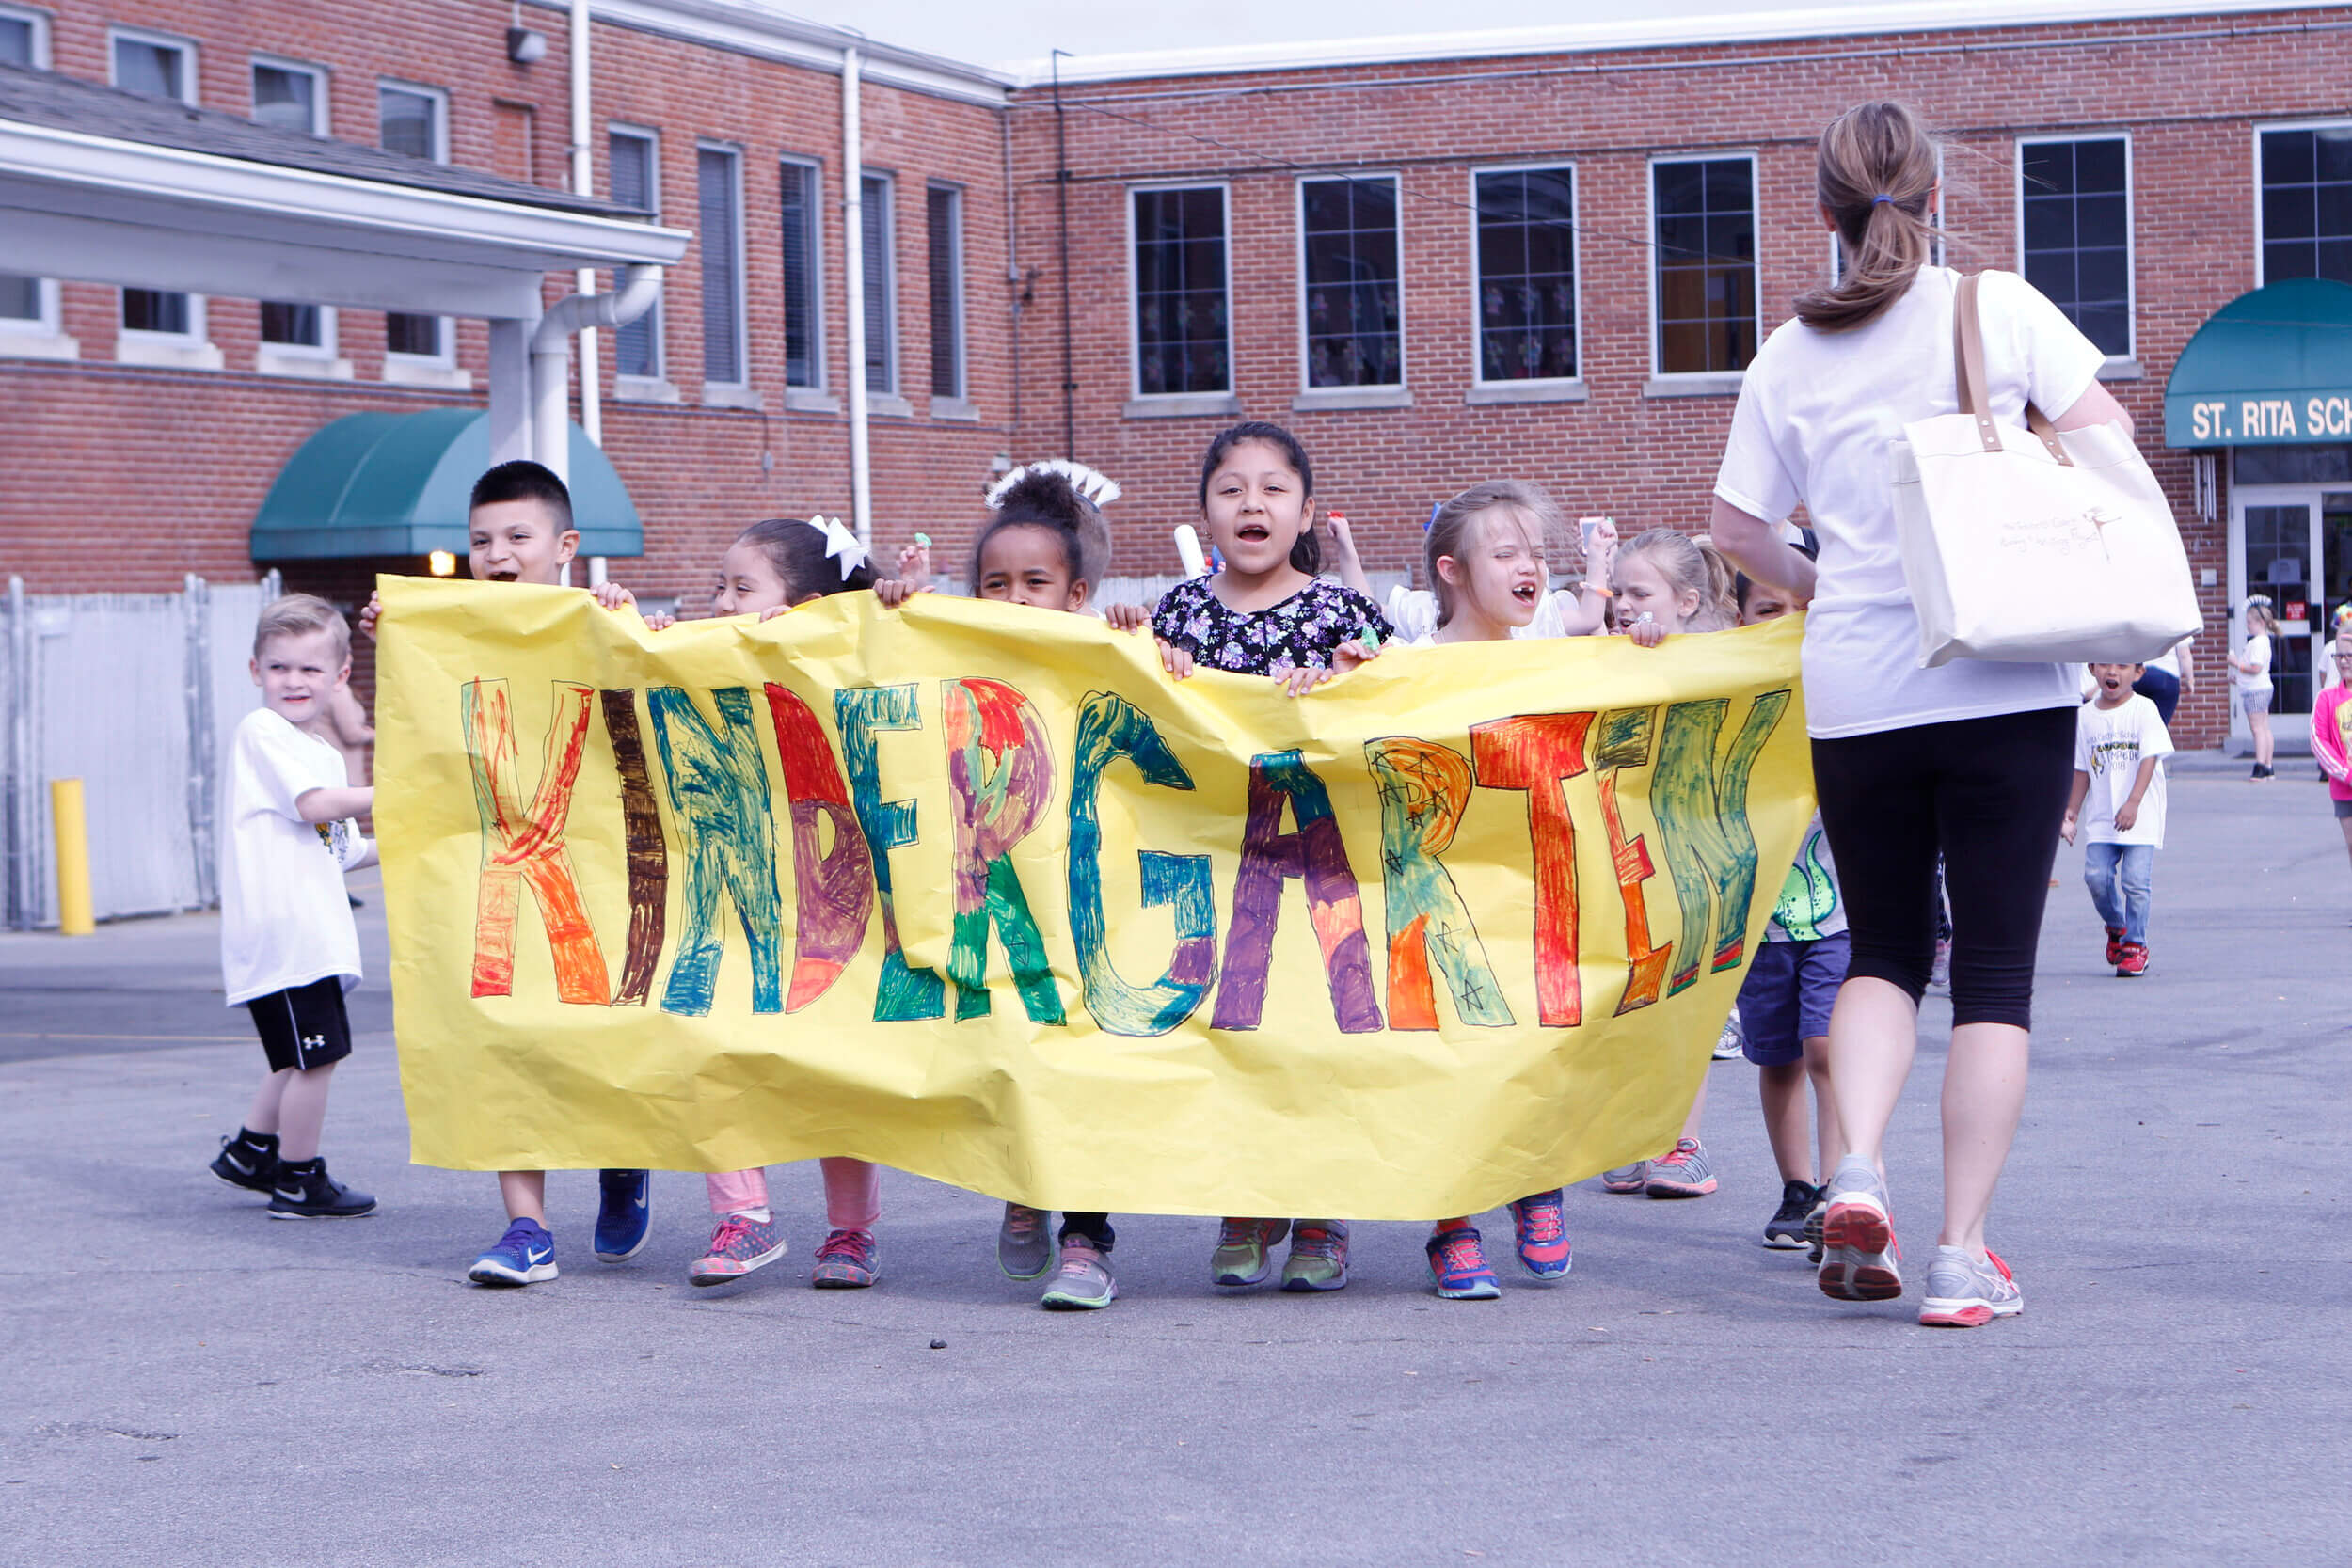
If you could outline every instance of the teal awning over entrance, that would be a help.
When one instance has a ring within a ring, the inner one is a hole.
[[[2321,278],[2283,280],[2243,294],[2212,315],[2185,347],[2168,381],[2165,402],[2166,445],[2174,449],[2352,441],[2352,285]]]
[[[418,557],[441,549],[462,557],[468,552],[468,501],[474,481],[491,465],[486,412],[479,409],[451,408],[407,413],[361,412],[333,420],[310,436],[280,470],[252,525],[251,555],[256,562],[392,556]],[[641,522],[633,503],[608,458],[575,422],[569,426],[569,483],[581,556],[640,557],[644,552]]]

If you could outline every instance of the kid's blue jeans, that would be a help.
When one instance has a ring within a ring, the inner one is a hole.
[[[2097,911],[2106,926],[2122,928],[2126,942],[2145,944],[2151,897],[2153,846],[2093,842],[2086,845],[2085,879]]]

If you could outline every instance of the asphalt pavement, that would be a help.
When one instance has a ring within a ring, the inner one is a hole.
[[[589,1256],[594,1177],[551,1179],[563,1278],[517,1292],[469,1288],[461,1272],[501,1226],[490,1178],[406,1165],[378,896],[361,883],[371,977],[354,1000],[358,1052],[339,1074],[326,1141],[332,1169],[383,1199],[371,1219],[280,1225],[203,1169],[260,1071],[245,1014],[222,1006],[210,916],[120,924],[88,938],[0,935],[0,1564],[810,1564],[2334,1562],[2352,1557],[2352,1241],[2346,1227],[2352,1071],[2352,865],[2321,788],[2299,762],[2268,785],[2201,768],[2173,780],[2171,845],[2156,858],[2152,974],[2113,979],[2073,851],[2062,851],[2044,940],[2034,1089],[1993,1228],[2026,1292],[2026,1315],[1979,1331],[1923,1330],[1915,1318],[1937,1207],[1936,1091],[1949,1006],[1927,1005],[1920,1062],[1890,1138],[1897,1224],[1910,1243],[1911,1295],[1868,1307],[1822,1298],[1803,1258],[1756,1244],[1778,1195],[1745,1062],[1716,1065],[1707,1135],[1724,1188],[1686,1203],[1570,1193],[1575,1272],[1552,1290],[1511,1278],[1499,1302],[1441,1303],[1428,1291],[1418,1226],[1359,1225],[1351,1287],[1335,1296],[1219,1295],[1207,1285],[1208,1221],[1120,1217],[1119,1304],[1101,1314],[1047,1314],[993,1266],[996,1205],[978,1195],[885,1173],[878,1289],[817,1293],[805,1282],[823,1212],[813,1165],[773,1173],[795,1259],[717,1291],[683,1282],[709,1230],[699,1176],[656,1175],[652,1244],[619,1268]]]

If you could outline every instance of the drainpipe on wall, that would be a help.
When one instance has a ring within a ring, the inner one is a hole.
[[[862,189],[862,127],[860,106],[860,55],[853,47],[842,52],[843,231],[853,528],[862,545],[871,546],[870,471],[866,336]]]
[[[570,115],[569,186],[574,195],[594,195],[591,49],[589,0],[570,0],[568,51]],[[580,333],[580,375],[579,421],[590,442],[601,447],[600,365],[595,327],[585,327]],[[595,555],[588,561],[589,586],[599,586],[607,577],[606,558]],[[576,274],[576,292],[582,295],[594,295],[596,280],[594,269],[582,268]]]
[[[658,264],[633,264],[621,271],[618,287],[610,293],[569,295],[549,307],[532,333],[530,347],[530,382],[532,456],[568,483],[569,348],[571,334],[590,328],[617,326],[641,317],[660,296],[663,268]]]

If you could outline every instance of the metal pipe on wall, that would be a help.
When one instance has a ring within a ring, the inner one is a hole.
[[[860,541],[870,547],[872,521],[865,306],[864,235],[862,194],[862,127],[860,99],[860,55],[853,47],[842,52],[842,135],[843,233],[852,508],[853,527]]]
[[[590,0],[570,0],[568,57],[570,111],[569,155],[569,186],[574,195],[594,195],[591,33]],[[593,326],[580,331],[580,423],[590,443],[601,446],[600,365],[597,332]],[[596,284],[595,269],[583,268],[576,273],[576,293],[593,296]],[[598,586],[606,579],[606,558],[595,556],[587,562],[590,586]]]
[[[1053,52],[1053,100],[1056,123],[1057,177],[1057,183],[1062,336],[1064,457],[1074,461],[1074,367],[1069,242],[1068,194],[1071,173],[1067,161],[1065,119],[1058,78],[1058,60],[1066,52],[1056,48]]]

